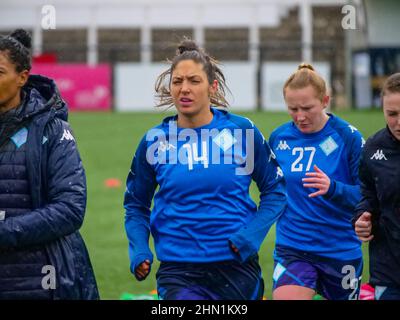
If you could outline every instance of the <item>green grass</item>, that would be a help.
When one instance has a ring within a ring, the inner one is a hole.
[[[124,228],[123,196],[125,188],[125,181],[134,152],[141,138],[148,129],[157,124],[165,117],[165,113],[72,113],[69,120],[73,128],[84,165],[86,170],[88,190],[87,212],[84,224],[81,230],[87,245],[95,272],[102,299],[119,299],[122,292],[139,293],[147,293],[156,288],[155,273],[158,267],[157,260],[153,265],[151,275],[144,281],[138,283],[129,271],[128,246]],[[346,111],[336,113],[358,128],[365,138],[384,126],[383,114],[379,111]],[[275,233],[273,228],[263,243],[260,253],[260,261],[265,282],[265,294],[267,298],[271,298],[271,281],[273,265],[272,256]],[[255,113],[241,113],[252,119],[267,138],[275,127],[290,119],[286,113]],[[113,189],[109,189],[104,186],[104,180],[109,178],[119,178],[122,182],[122,187]],[[258,191],[252,184],[251,193],[253,198],[258,204]],[[368,278],[368,266],[366,262],[364,273],[364,283]]]

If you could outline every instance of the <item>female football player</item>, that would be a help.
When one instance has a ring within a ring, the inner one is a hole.
[[[357,299],[359,288],[359,282],[362,272],[362,260],[361,243],[356,236],[351,223],[354,209],[360,198],[358,171],[360,154],[363,142],[362,136],[353,126],[334,115],[325,111],[329,101],[325,80],[308,64],[301,64],[296,72],[289,77],[284,86],[283,93],[289,114],[293,120],[279,127],[271,134],[269,142],[284,173],[287,182],[288,206],[277,222],[274,281],[273,299],[312,299],[317,292],[327,299]]]
[[[157,80],[156,90],[160,99],[160,105],[175,105],[176,115],[167,118],[157,127],[149,130],[137,148],[128,177],[124,205],[126,210],[125,225],[128,238],[132,272],[138,280],[144,280],[149,273],[154,258],[149,247],[149,233],[153,236],[156,255],[161,264],[156,276],[160,299],[261,299],[263,292],[263,282],[257,254],[261,244],[269,229],[285,208],[286,196],[282,174],[267,143],[258,129],[247,119],[216,108],[226,107],[224,75],[214,59],[192,41],[184,40],[179,46],[170,66]],[[252,179],[256,182],[261,194],[259,208],[250,198],[249,189]],[[150,209],[153,199],[155,205]]]
[[[383,86],[382,97],[384,115],[387,126],[368,139],[361,156],[360,175],[362,199],[357,208],[357,214],[355,220],[355,230],[361,241],[369,242],[370,283],[375,287],[375,300],[400,300],[400,73],[396,73],[388,78]]]

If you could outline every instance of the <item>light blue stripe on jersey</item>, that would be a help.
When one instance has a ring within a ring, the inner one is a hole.
[[[269,142],[284,173],[287,184],[288,204],[286,211],[280,218],[277,224],[276,244],[312,253],[322,256],[342,260],[350,260],[362,257],[360,242],[356,236],[351,224],[354,207],[358,202],[360,197],[358,174],[359,158],[363,143],[362,135],[352,126],[332,114],[324,128],[317,133],[303,134],[292,122],[285,124],[274,131],[271,135]],[[302,178],[306,178],[305,173],[314,171],[313,165],[316,165],[331,178],[331,186],[327,195],[311,198],[307,195],[317,190],[303,187]]]

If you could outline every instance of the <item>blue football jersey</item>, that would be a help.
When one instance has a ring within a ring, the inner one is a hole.
[[[277,158],[278,162],[284,173],[287,185],[288,205],[284,213],[277,222],[277,245],[281,245],[327,257],[342,260],[349,260],[361,257],[360,243],[352,227],[351,220],[355,206],[360,199],[360,193],[358,171],[360,155],[364,141],[358,130],[348,123],[330,113],[329,119],[323,129],[316,133],[304,134],[292,122],[285,124],[273,131],[269,139],[270,145]],[[317,191],[317,189],[303,187],[302,179],[307,177],[305,173],[314,171],[315,164],[330,178],[331,182],[327,195],[310,198],[309,194]]]
[[[159,260],[167,262],[191,262],[200,263],[235,259],[244,260],[256,254],[270,227],[283,211],[286,205],[286,194],[282,172],[272,154],[268,144],[258,129],[247,119],[212,107],[213,119],[208,125],[193,129],[177,128],[176,116],[168,117],[158,126],[149,131],[140,143],[135,155],[128,178],[124,204],[126,211],[125,225],[129,241],[132,270],[145,259],[151,260],[152,256],[148,246],[149,230],[154,239],[156,253]],[[249,189],[252,179],[256,182],[260,192],[260,204],[258,208],[249,195]],[[239,257],[230,248],[229,243],[233,243],[239,250]],[[154,206],[150,212],[151,201],[154,195]]]

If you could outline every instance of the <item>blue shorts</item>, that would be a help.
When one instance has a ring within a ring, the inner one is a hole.
[[[314,290],[328,300],[357,300],[359,296],[363,264],[362,257],[354,260],[346,261],[331,259],[300,251],[291,248],[280,246],[276,246],[274,257],[275,260],[273,278],[273,289],[287,285],[295,285],[309,288]]]
[[[262,298],[264,290],[264,283],[261,274],[261,269],[259,265],[257,257],[245,263],[241,263],[237,261],[229,261],[206,263],[185,263],[161,262],[160,267],[156,274],[158,295],[160,299],[167,300],[257,300]]]

